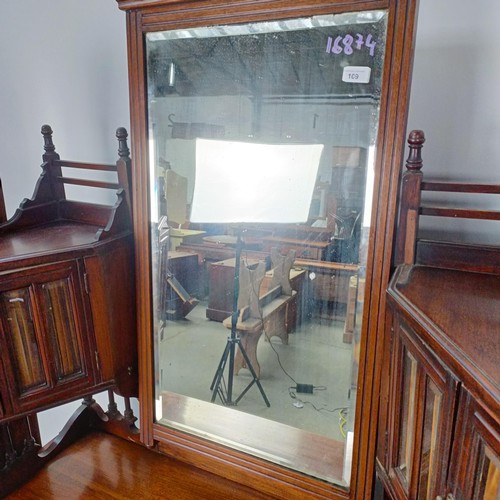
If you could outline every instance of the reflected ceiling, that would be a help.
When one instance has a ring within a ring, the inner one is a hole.
[[[371,34],[375,41],[384,28],[383,21],[364,24],[320,27],[290,31],[252,33],[236,36],[220,36],[220,28],[205,38],[186,37],[165,39],[159,33],[151,39],[148,64],[152,78],[149,90],[155,98],[169,95],[192,96],[246,95],[252,97],[299,96],[329,96],[342,97],[363,96],[377,98],[372,83],[360,84],[342,82],[342,75],[344,66],[364,66],[372,68],[372,82],[376,79],[376,72],[381,70],[381,49],[371,56],[368,49],[355,50],[350,54],[336,54],[327,52],[328,39],[358,33]],[[172,62],[175,73],[172,77]]]

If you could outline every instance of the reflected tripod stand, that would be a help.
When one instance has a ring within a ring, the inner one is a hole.
[[[241,229],[239,229],[237,235],[235,258],[235,269],[233,295],[233,303],[231,319],[231,331],[210,388],[212,392],[211,402],[214,402],[218,394],[224,406],[236,406],[251,387],[256,384],[267,406],[270,407],[269,401],[260,382],[237,333],[237,324],[239,313],[238,306],[238,302],[240,282],[239,278],[241,257],[242,248]],[[238,347],[252,376],[251,381],[236,399],[233,399],[234,361],[237,347]],[[227,387],[224,387],[224,373],[227,363],[228,365]]]

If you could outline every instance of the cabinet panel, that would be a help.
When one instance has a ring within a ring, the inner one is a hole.
[[[464,387],[461,394],[450,468],[450,476],[448,480],[448,492],[454,500],[474,499],[497,500],[500,496],[500,435],[498,431],[498,423],[491,415]]]
[[[82,289],[78,263],[73,260],[52,265],[24,269],[14,273],[7,273],[0,282],[0,305],[2,309],[1,332],[0,340],[8,355],[4,359],[6,376],[12,389],[11,394],[12,403],[15,410],[29,409],[61,397],[61,392],[78,387],[92,384],[94,380],[92,356],[94,341],[92,336],[84,337],[83,333],[86,327],[84,311],[85,293]]]
[[[417,370],[418,364],[416,360],[407,349],[403,346],[403,359],[402,372],[403,390],[400,407],[399,439],[397,467],[404,481],[404,485],[406,488],[411,476],[412,459],[414,443],[415,413],[416,394],[417,384]]]
[[[500,496],[500,458],[495,454],[491,448],[484,446],[480,464],[478,470],[478,479],[474,488],[473,498],[488,500],[497,500]]]
[[[421,447],[421,459],[418,486],[419,495],[423,498],[433,498],[430,492],[435,492],[437,484],[438,470],[436,466],[438,445],[437,439],[439,432],[439,428],[442,418],[441,410],[442,406],[443,394],[431,379],[427,379],[425,397],[425,401]]]
[[[67,277],[50,283],[45,283],[41,286],[42,298],[41,305],[43,314],[46,319],[47,327],[48,340],[50,344],[51,351],[54,355],[54,364],[56,380],[63,380],[68,377],[82,373],[84,368],[81,349],[79,344],[78,333],[74,312],[72,310],[71,283]]]
[[[433,499],[444,491],[451,438],[454,410],[456,402],[457,380],[437,360],[409,327],[396,318],[394,322],[394,339],[393,364],[395,371],[391,385],[389,446],[394,446],[390,452],[389,473],[395,490],[399,498]]]
[[[7,405],[9,404],[9,401],[7,389],[8,387],[5,378],[3,370],[3,364],[0,358],[0,418],[4,417],[8,411]],[[0,344],[1,347],[1,341]]]
[[[33,303],[29,293],[34,291],[32,287],[9,290],[1,293],[2,317],[5,338],[15,376],[15,383],[18,395],[21,396],[27,393],[32,389],[49,385],[49,378],[48,369],[44,365],[40,343],[37,337],[33,317]]]

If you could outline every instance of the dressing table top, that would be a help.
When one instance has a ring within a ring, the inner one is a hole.
[[[500,275],[446,269],[415,265],[416,266],[401,266],[396,272],[389,287],[389,299],[401,308],[410,324],[417,329],[423,340],[442,356],[452,360],[453,368],[456,373],[468,372],[467,382],[472,386],[477,387],[480,380],[499,405],[500,399]]]

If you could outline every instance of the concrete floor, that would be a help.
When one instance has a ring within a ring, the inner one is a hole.
[[[351,397],[352,345],[342,342],[344,321],[326,320],[313,317],[303,322],[289,337],[289,344],[284,346],[279,338],[273,337],[270,343],[262,334],[257,349],[257,355],[261,368],[260,382],[270,403],[268,408],[255,383],[234,409],[342,441],[346,432],[350,429],[349,422],[341,429],[340,408],[348,408],[348,420],[354,415],[354,402]],[[158,335],[159,349],[159,382],[161,391],[169,391],[209,402],[212,396],[210,387],[225,347],[230,331],[220,323],[205,319],[206,304],[201,302],[184,320],[168,321]],[[249,370],[243,368],[234,379],[234,400],[252,380]],[[297,383],[314,385],[313,394],[298,394],[294,389]],[[215,402],[221,404],[218,397]]]

